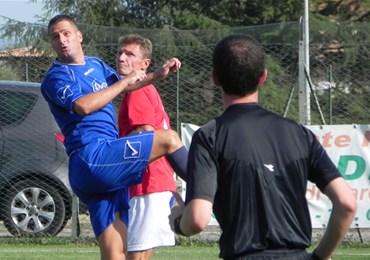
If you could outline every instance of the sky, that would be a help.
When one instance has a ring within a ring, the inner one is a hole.
[[[39,15],[43,13],[42,9],[43,5],[41,0],[34,3],[29,3],[29,0],[0,0],[0,26],[7,21],[1,17],[3,16],[22,22],[34,23],[37,22],[35,15]],[[0,50],[7,47],[12,42],[7,39],[0,38]]]
[[[0,16],[3,16],[19,21],[24,22],[38,22],[34,15],[40,14],[42,13],[42,9],[43,5],[41,0],[36,2],[37,3],[29,3],[29,0],[0,0]],[[0,18],[0,24],[4,23],[4,19]]]

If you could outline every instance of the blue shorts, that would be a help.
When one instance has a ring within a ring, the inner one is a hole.
[[[98,140],[83,147],[75,151],[70,155],[69,168],[69,180],[73,191],[88,207],[93,228],[96,238],[115,220],[114,214],[118,211],[121,212],[121,217],[127,225],[127,211],[129,207],[128,187],[142,182],[143,171],[148,165],[153,142],[153,138],[154,132],[144,132],[142,133],[128,136],[115,140]]]
[[[119,212],[121,220],[128,226],[129,211],[129,192],[128,188],[124,188],[114,192],[108,193],[94,197],[87,202],[87,206],[89,211],[91,224],[96,238],[98,238],[108,226],[112,224],[116,218],[115,213]]]

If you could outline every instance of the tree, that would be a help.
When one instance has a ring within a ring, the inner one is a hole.
[[[60,1],[42,0],[44,13],[39,16],[39,23],[45,25],[54,14],[61,13],[68,14],[77,19],[78,25],[85,25],[85,43],[89,43],[93,39],[99,38],[103,41],[111,40],[108,33],[97,36],[94,30],[88,30],[93,26],[112,26],[118,28],[159,28],[172,28],[189,30],[196,29],[217,29],[229,27],[246,26],[276,23],[291,21],[298,21],[303,12],[303,5],[302,0],[289,0],[285,1],[263,0],[190,0],[186,1],[180,0],[94,0],[90,1],[80,0],[66,0]],[[314,0],[310,2],[311,18],[328,21],[332,20],[339,21],[345,20],[362,21],[369,21],[370,15],[370,0]],[[27,42],[34,40],[41,41],[46,39],[46,34],[40,26],[31,28],[26,24],[9,20],[1,36],[15,38]]]
[[[1,30],[1,36],[16,39],[21,46],[32,46],[37,50],[42,49],[45,56],[50,62],[54,56],[48,43],[46,24],[54,14],[65,13],[75,17],[84,36],[84,47],[87,55],[97,55],[114,68],[117,38],[121,35],[134,32],[141,34],[154,42],[153,67],[158,67],[168,56],[178,56],[183,62],[182,75],[186,75],[181,82],[181,116],[188,117],[184,121],[202,124],[209,118],[220,112],[220,96],[210,80],[211,60],[212,49],[217,41],[230,33],[247,33],[258,39],[264,46],[269,57],[268,64],[270,75],[268,85],[261,90],[261,103],[282,115],[286,109],[285,103],[297,77],[299,26],[298,22],[303,10],[302,0],[275,1],[269,0],[140,0],[93,0],[89,1],[75,0],[56,1],[52,0],[43,0],[44,13],[40,15],[38,24],[28,24],[10,20]],[[370,72],[368,64],[369,50],[367,45],[357,43],[368,43],[370,37],[365,28],[367,24],[358,25],[358,21],[368,21],[370,0],[310,0],[311,74],[323,78],[321,74],[326,72],[321,65],[333,65],[336,78],[339,82],[351,82],[353,88],[350,93],[353,97],[348,103],[338,102],[347,97],[341,94],[341,89],[336,92],[334,101],[344,105],[333,112],[338,113],[356,111],[358,120],[365,120],[367,111],[364,104],[368,104],[368,85]],[[178,104],[174,87],[177,83],[175,77],[169,81],[157,83],[170,114],[175,112]],[[287,115],[297,121],[297,95]],[[47,62],[40,67],[38,75],[31,75],[37,80],[41,79]],[[350,73],[362,72],[363,77],[351,78]],[[340,21],[350,19],[350,23],[338,24],[332,21]],[[191,106],[190,112],[183,112],[185,104]],[[327,97],[322,103],[328,107]],[[319,118],[314,110],[312,118]],[[261,24],[269,24],[262,28]],[[357,102],[359,107],[352,103]]]

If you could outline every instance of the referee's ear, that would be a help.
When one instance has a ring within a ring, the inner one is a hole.
[[[218,77],[215,71],[216,70],[212,70],[212,76],[214,83],[216,86],[220,86],[220,81],[219,83]]]
[[[268,72],[267,73],[267,69],[265,69],[260,77],[259,81],[259,85],[263,85],[266,81]]]

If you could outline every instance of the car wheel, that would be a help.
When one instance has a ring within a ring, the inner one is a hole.
[[[11,234],[15,236],[30,236],[49,235],[54,236],[61,231],[61,227],[65,221],[65,207],[63,199],[57,189],[39,180],[24,180],[16,183],[11,187],[4,201],[4,206],[5,214],[4,225]]]

